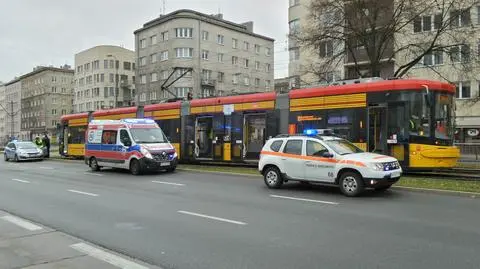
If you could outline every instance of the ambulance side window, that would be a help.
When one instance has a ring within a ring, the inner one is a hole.
[[[107,131],[103,131],[102,138],[102,144],[116,144],[117,136],[117,131],[109,130],[105,130]]]
[[[127,147],[131,146],[132,144],[130,137],[127,131],[128,130],[120,130],[120,140],[123,145]]]

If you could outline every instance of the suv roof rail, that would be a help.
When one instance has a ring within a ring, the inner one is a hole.
[[[297,137],[313,137],[318,139],[323,140],[322,135],[312,135],[300,134],[280,134],[274,137],[275,138],[280,138]],[[327,136],[325,135],[323,135],[323,136]]]

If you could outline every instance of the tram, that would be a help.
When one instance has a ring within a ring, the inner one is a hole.
[[[364,150],[389,155],[397,158],[405,169],[416,170],[429,170],[454,167],[460,155],[459,150],[453,144],[453,124],[455,85],[436,81],[413,79],[397,79],[368,82],[356,81],[331,86],[292,90],[287,94],[278,94],[274,92],[218,97],[132,107],[112,109],[62,116],[61,123],[63,144],[61,153],[66,156],[82,157],[84,153],[85,131],[89,120],[96,119],[153,118],[158,123],[177,150],[181,162],[218,162],[245,163],[258,161],[260,152],[266,140],[282,133],[303,133],[313,129],[332,129],[338,135],[351,141]]]

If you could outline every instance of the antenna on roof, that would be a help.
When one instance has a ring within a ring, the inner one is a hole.
[[[166,0],[162,0],[162,6],[161,15],[165,15],[166,11]]]

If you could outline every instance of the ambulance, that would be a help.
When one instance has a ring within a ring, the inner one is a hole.
[[[307,130],[302,134],[290,134],[280,135],[267,141],[261,152],[258,170],[264,177],[265,184],[270,188],[280,188],[284,182],[291,181],[310,182],[336,186],[347,196],[359,196],[367,187],[379,191],[384,191],[388,189],[399,180],[402,174],[402,169],[397,159],[389,156],[366,152],[345,139],[335,136],[331,130]]]
[[[154,171],[165,170],[171,172],[175,171],[178,161],[178,157],[174,147],[170,143],[162,130],[153,119],[124,119],[122,120],[92,120],[89,124],[86,134],[85,155],[85,163],[94,171],[99,171],[104,167],[127,169],[134,175],[139,175],[146,171]]]

